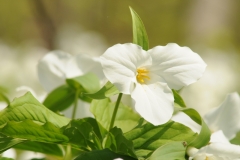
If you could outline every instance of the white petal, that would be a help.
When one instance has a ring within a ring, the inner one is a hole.
[[[195,82],[196,81],[202,76],[206,66],[205,62],[202,60],[200,56],[187,47],[181,47],[176,44],[172,43],[169,44],[165,46],[158,46],[148,51],[152,58],[152,63],[151,72],[153,72],[159,75],[165,79],[170,88],[177,89]]]
[[[200,149],[198,153],[205,153],[212,154],[216,156],[230,158],[240,158],[240,146],[231,144],[219,143],[215,143],[217,142],[213,143],[212,143],[207,146]]]
[[[37,67],[38,71],[38,75],[40,82],[46,91],[50,91],[54,89],[62,84],[64,84],[66,76],[65,74],[66,72],[66,65],[72,56],[64,52],[60,51],[53,51],[44,56],[39,62]]]
[[[229,144],[231,143],[229,141],[223,133],[222,130],[220,130],[218,131],[213,133],[212,132],[210,141],[211,143],[214,142],[219,142]]]
[[[204,117],[205,120],[211,130],[214,131],[222,130],[224,134],[229,140],[235,137],[236,134],[239,130],[240,132],[240,123],[239,119],[240,115],[240,99],[238,93],[234,92],[236,93],[233,93],[229,94],[222,104],[218,107],[213,109],[207,114]]]
[[[194,132],[200,133],[201,127],[200,125],[195,122],[188,116],[184,113],[182,112],[178,112],[177,114],[173,115],[172,120],[179,123],[183,124],[188,127]]]
[[[162,84],[158,82],[158,83],[146,85],[142,85],[138,83],[137,83],[135,88],[131,96],[134,99],[135,103],[135,108],[138,113],[146,120],[155,125],[158,125],[163,124],[170,120],[171,117],[173,112],[173,97],[171,89],[165,84]]]
[[[121,92],[125,94],[129,94],[132,92],[133,88],[133,83],[136,82],[136,72],[138,67],[146,66],[151,64],[151,59],[150,55],[139,46],[134,44],[118,44],[109,48],[101,57],[101,62],[103,69],[103,71],[107,79],[115,85],[120,91]]]

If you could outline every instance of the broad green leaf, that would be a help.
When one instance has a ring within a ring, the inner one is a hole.
[[[105,150],[96,150],[82,154],[75,158],[74,160],[113,160],[119,158],[126,160],[136,160],[138,159],[133,158],[132,157],[119,154],[113,152],[108,149],[103,149]]]
[[[118,153],[124,155],[129,155],[129,156],[137,158],[134,152],[133,143],[125,138],[121,129],[115,127],[111,129],[109,135],[107,135],[106,143],[105,144],[105,148],[108,148],[112,150],[113,152]]]
[[[132,16],[133,32],[133,43],[134,43],[140,46],[145,50],[148,50],[149,46],[148,41],[148,37],[143,23],[141,19],[137,13],[130,7],[130,11]]]
[[[21,122],[10,121],[5,124],[7,125],[5,125],[0,128],[0,132],[7,136],[14,138],[23,139],[32,141],[45,142],[52,143],[67,142],[69,138],[62,134],[60,128],[58,128],[49,122],[47,122],[43,125],[39,124],[36,123],[31,120],[28,119]]]
[[[67,85],[63,85],[55,89],[50,93],[48,95],[44,101],[43,104],[44,105],[51,110],[55,112],[57,111],[61,111],[71,106],[71,105],[74,101],[75,95],[75,90]]]
[[[1,133],[0,134],[0,154],[5,151],[20,143],[24,142],[24,140],[22,139],[16,139],[9,137],[6,136]]]
[[[174,102],[178,104],[180,107],[185,108],[186,108],[185,102],[184,101],[181,96],[180,96],[176,90],[172,89],[172,90],[174,97]]]
[[[13,147],[17,149],[32,151],[34,152],[38,152],[46,154],[59,156],[63,156],[63,152],[61,147],[57,144],[53,144],[40,142],[28,141],[23,142],[25,143],[21,143]]]
[[[86,93],[83,93],[83,95],[93,99],[104,99],[109,97],[120,93],[118,89],[110,82],[108,81],[100,90],[95,93],[90,94]]]
[[[171,142],[164,145],[160,147],[152,153],[152,154],[149,158],[149,160],[176,160],[174,159],[181,160],[185,160],[185,154],[186,146],[183,144],[186,142],[181,141],[177,141],[175,142]]]
[[[100,84],[99,80],[97,76],[91,73],[87,73],[87,74],[69,79],[66,79],[67,84],[76,90],[77,93],[75,94],[79,94],[79,98],[85,101],[90,102],[91,102],[91,99],[88,97],[84,96],[83,92],[84,93],[92,93],[97,92],[100,88]]]
[[[183,109],[179,110],[181,111],[188,115],[191,119],[197,123],[202,126],[201,130],[199,134],[194,140],[189,143],[189,146],[192,146],[196,148],[200,148],[208,144],[210,140],[211,132],[206,124],[197,111],[191,108],[185,108],[187,109]]]
[[[147,122],[146,124],[140,125],[132,130],[126,133],[125,132],[125,137],[133,142],[135,151],[138,157],[143,157],[145,158],[155,150],[160,147],[168,143],[175,141],[184,141],[188,143],[192,141],[197,135],[192,130],[185,126],[179,123],[171,121],[169,121],[169,122],[162,125],[156,126],[152,125],[152,124]]]
[[[55,113],[51,111],[35,99],[30,92],[27,92],[24,96],[17,98],[14,99],[4,110],[0,111],[0,126],[5,124],[10,121],[13,121],[20,122],[24,120],[28,119],[42,123],[50,122],[53,124],[57,127],[61,127],[67,125],[70,120],[68,118],[58,115]]]
[[[102,149],[102,145],[103,137],[106,133],[106,130],[105,130],[98,125],[95,119],[91,118],[83,118],[85,119],[72,120],[68,125],[63,127],[63,133],[69,138],[69,142],[71,143],[74,148],[83,150],[88,151],[98,149]]]
[[[93,100],[90,107],[90,111],[92,112],[96,119],[104,128],[108,129],[110,124],[114,108],[116,103],[110,102],[110,100],[106,98],[107,99],[97,100]],[[116,117],[115,121],[114,126],[118,126],[116,127],[121,128],[124,133],[132,129],[137,125],[140,118],[139,114],[138,114],[131,109],[131,108],[120,103]]]
[[[66,79],[67,84],[68,84],[74,88],[82,90],[83,89],[84,91],[88,93],[92,93],[98,91],[100,88],[100,83],[98,78],[95,74],[91,73],[87,73],[87,74],[80,76],[69,79]]]

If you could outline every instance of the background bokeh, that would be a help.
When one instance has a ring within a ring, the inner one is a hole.
[[[209,0],[152,0],[148,1],[132,0],[71,0],[67,1],[61,0],[30,0],[12,1],[0,0],[0,87],[11,99],[21,93],[17,92],[16,88],[23,85],[30,87],[39,95],[44,92],[38,80],[36,67],[38,60],[51,50],[61,50],[73,54],[84,53],[93,56],[101,55],[107,48],[117,43],[126,43],[132,41],[132,25],[129,5],[139,14],[145,25],[148,35],[151,48],[157,45],[165,45],[172,42],[177,43],[182,46],[187,46],[200,55],[208,65],[207,69],[202,79],[195,83],[183,89],[181,93],[189,107],[196,108],[201,114],[205,114],[209,108],[216,107],[222,102],[227,94],[235,91],[240,92],[240,86],[239,82],[240,74],[240,17],[240,1],[236,0],[229,1]]]

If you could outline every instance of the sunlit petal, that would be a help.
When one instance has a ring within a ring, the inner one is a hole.
[[[170,120],[171,117],[173,112],[173,96],[171,91],[166,84],[162,84],[158,82],[158,83],[151,84],[147,85],[136,84],[136,87],[131,95],[135,102],[135,108],[138,113],[146,120],[155,125],[158,125],[163,124]]]
[[[240,132],[240,123],[239,119],[240,115],[240,99],[238,93],[234,92],[236,93],[233,93],[229,94],[222,104],[218,107],[213,109],[207,114],[204,117],[205,120],[211,130],[214,131],[222,130],[224,134],[229,140],[235,137],[236,134],[239,130]]]
[[[223,130],[218,130],[220,131],[214,132],[213,133],[212,132],[210,141],[211,143],[214,142],[219,142],[223,143],[230,144],[229,140],[228,140],[222,131]]]
[[[151,64],[151,59],[150,55],[143,50],[140,46],[133,44],[118,44],[109,48],[101,57],[101,62],[103,69],[103,71],[107,79],[115,85],[122,93],[129,94],[132,92],[133,88],[133,83],[136,82],[136,76],[137,68]]]
[[[152,58],[152,62],[151,71],[159,75],[164,78],[169,87],[175,89],[179,89],[184,86],[188,85],[198,80],[202,76],[206,66],[205,62],[202,60],[200,56],[187,47],[181,47],[176,44],[172,43],[169,44],[165,46],[158,46],[148,51]]]

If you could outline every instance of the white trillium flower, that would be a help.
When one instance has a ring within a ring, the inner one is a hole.
[[[136,44],[127,43],[129,44],[118,44],[111,47],[101,56],[101,63],[103,67],[103,71],[107,79],[117,87],[122,94],[131,94],[132,99],[135,101],[135,109],[141,116],[154,125],[159,125],[167,122],[171,118],[173,111],[173,106],[174,98],[171,89],[179,89],[196,81],[201,77],[206,67],[206,65],[199,55],[195,53],[187,47],[182,47],[172,43],[165,46],[158,46],[146,51]]]
[[[99,77],[100,81],[105,82],[105,77],[103,73],[101,65],[99,61],[99,58],[94,57],[90,57],[86,55],[83,54],[71,55],[65,52],[61,51],[52,51],[44,56],[39,62],[37,67],[39,80],[41,84],[47,92],[51,92],[54,89],[66,83],[65,80],[68,78],[72,78],[74,77],[83,75],[89,72],[91,72],[98,76]],[[80,118],[92,116],[92,114],[89,109],[89,104],[86,103],[80,100],[79,99],[78,104],[78,106],[82,109],[77,112],[77,118]],[[64,111],[67,117],[71,117],[72,111],[72,107],[71,107]]]

